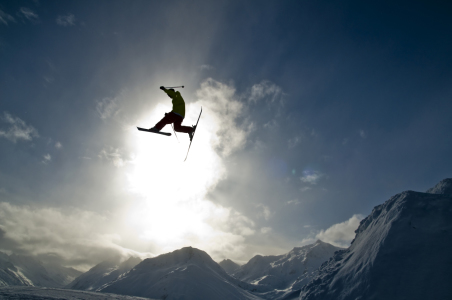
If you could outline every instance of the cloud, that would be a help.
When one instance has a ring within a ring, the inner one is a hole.
[[[270,227],[264,227],[260,229],[261,233],[266,234],[270,233],[272,230],[272,228]]]
[[[263,99],[267,99],[271,102],[276,102],[282,104],[282,97],[283,93],[281,88],[275,84],[267,80],[264,80],[258,84],[253,85],[251,88],[250,95],[248,99],[250,102],[254,102],[255,103]]]
[[[269,207],[265,205],[261,204],[258,204],[257,207],[262,209],[263,210],[259,212],[259,216],[264,218],[264,219],[268,221],[270,218],[272,213],[271,212]]]
[[[56,23],[61,26],[74,26],[75,24],[75,17],[73,14],[69,14],[67,15],[59,15],[56,20]]]
[[[20,11],[23,15],[27,19],[33,23],[37,23],[39,20],[39,16],[30,9],[25,7],[21,7],[20,10]]]
[[[247,132],[247,128],[241,128],[237,123],[237,119],[242,115],[244,108],[242,103],[238,101],[238,97],[235,93],[235,88],[209,78],[202,83],[200,89],[195,93],[201,103],[211,111],[214,113],[215,118],[217,118],[216,124],[221,125],[211,129],[215,130],[215,137],[212,141],[215,147],[222,156],[227,156],[244,146],[246,141]]]
[[[49,154],[47,154],[43,156],[43,161],[41,161],[45,164],[46,164],[51,161],[51,155]]]
[[[15,22],[15,19],[10,15],[6,13],[1,10],[0,11],[0,23],[3,23],[4,25],[8,25],[8,22]]]
[[[364,130],[360,130],[359,133],[361,138],[366,138],[367,136]]]
[[[337,246],[344,247],[348,247],[355,236],[355,231],[358,227],[360,222],[364,217],[363,215],[359,214],[355,214],[348,220],[334,225],[325,230],[321,230],[317,235],[316,233],[315,239],[319,239],[325,242],[327,242]]]
[[[323,175],[320,172],[316,171],[303,171],[303,175],[300,179],[302,182],[307,183],[314,185],[316,184]]]
[[[297,199],[293,199],[293,200],[288,201],[285,203],[289,205],[292,204],[297,205],[302,203]]]
[[[301,137],[297,136],[296,136],[293,138],[288,140],[288,148],[291,149],[295,148],[301,141]]]
[[[49,76],[43,76],[44,81],[49,84],[53,83],[55,79],[53,78],[55,77]]]
[[[34,127],[27,125],[24,121],[17,117],[13,116],[7,112],[4,112],[3,117],[0,119],[4,122],[8,123],[10,126],[6,129],[0,129],[0,137],[3,137],[15,143],[16,141],[21,140],[31,141],[35,137],[39,137],[38,131]]]
[[[88,267],[110,258],[125,257],[132,254],[139,254],[136,252],[122,247],[117,244],[122,238],[108,229],[116,221],[114,217],[109,217],[92,212],[72,208],[66,212],[55,208],[42,208],[27,206],[17,206],[4,202],[0,202],[0,250],[29,255],[40,255],[52,253],[62,258],[67,265]]]
[[[113,162],[113,165],[117,167],[121,167],[125,165],[126,162],[121,156],[120,150],[116,148],[110,147],[107,149],[102,149],[100,153],[98,155],[99,158],[108,160]]]
[[[119,106],[117,98],[113,98],[113,99],[107,97],[100,100],[98,100],[96,105],[96,109],[100,116],[102,120],[104,120],[110,118],[114,116],[118,113],[119,109]]]
[[[204,64],[199,67],[202,71],[207,70],[213,70],[214,68],[213,66],[206,64]]]
[[[61,149],[63,147],[61,143],[60,142],[56,142],[55,144],[55,148],[57,149]]]
[[[271,130],[275,129],[279,127],[279,123],[274,119],[271,120],[263,125],[264,128]]]

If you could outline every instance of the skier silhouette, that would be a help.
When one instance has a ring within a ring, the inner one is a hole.
[[[172,100],[173,108],[171,112],[165,114],[165,115],[154,127],[149,129],[149,131],[158,132],[163,129],[164,126],[168,124],[174,124],[174,130],[178,132],[188,133],[191,142],[196,126],[188,127],[190,126],[182,126],[182,122],[185,116],[185,102],[181,95],[179,91],[175,91],[173,88],[167,89],[162,86],[160,87]]]

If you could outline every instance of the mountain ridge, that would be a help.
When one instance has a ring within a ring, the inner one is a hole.
[[[408,191],[397,194],[382,204],[375,207],[369,216],[362,220],[356,231],[356,235],[349,248],[338,252],[327,262],[320,267],[319,272],[310,282],[301,289],[299,300],[325,300],[384,299],[388,300],[405,299],[452,299],[452,291],[450,283],[452,275],[450,252],[452,245],[452,197],[447,194],[438,193],[438,188],[434,194],[430,188],[428,193]]]

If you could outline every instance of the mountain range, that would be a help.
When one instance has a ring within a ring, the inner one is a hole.
[[[319,272],[309,283],[302,288],[299,300],[339,300],[372,299],[398,300],[403,299],[452,299],[452,179],[445,179],[425,193],[406,191],[392,197],[384,203],[375,207],[369,216],[362,220],[356,232],[356,236],[349,248],[338,252],[319,268]]]
[[[14,254],[10,255],[0,252],[0,286],[28,286],[47,287],[60,288],[65,286],[83,273],[75,269],[64,267],[58,264],[44,263],[32,256],[20,255]]]
[[[187,247],[144,260],[132,257],[123,262],[104,261],[84,273],[55,264],[48,264],[29,256],[0,253],[0,286],[17,286],[9,289],[1,288],[0,293],[23,293],[27,295],[45,293],[29,286],[53,288],[49,292],[67,297],[79,297],[67,290],[54,289],[64,287],[74,290],[90,291],[92,299],[98,299],[98,292],[168,300],[238,299],[248,300],[253,299],[280,300],[297,299],[302,300],[411,299],[452,299],[452,215],[452,179],[446,179],[424,192],[405,191],[392,197],[381,205],[376,206],[357,228],[355,238],[347,249],[339,248],[319,240],[310,245],[294,248],[286,254],[268,256],[256,255],[242,266],[227,259],[217,263],[204,251],[191,247]]]

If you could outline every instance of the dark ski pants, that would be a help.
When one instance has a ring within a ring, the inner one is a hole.
[[[160,131],[165,125],[170,124],[174,124],[174,130],[178,132],[191,133],[193,129],[191,128],[193,127],[183,126],[181,125],[183,120],[183,117],[179,115],[172,112],[168,113],[165,113],[165,117],[154,126],[154,127]]]

